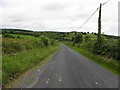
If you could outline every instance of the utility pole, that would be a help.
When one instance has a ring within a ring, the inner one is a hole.
[[[101,41],[101,12],[102,4],[100,3],[99,13],[98,22],[98,41]]]
[[[93,48],[94,53],[100,54],[101,52],[102,43],[101,32],[101,12],[102,4],[100,3],[99,11],[98,24],[98,29],[97,42],[95,43],[94,50]]]

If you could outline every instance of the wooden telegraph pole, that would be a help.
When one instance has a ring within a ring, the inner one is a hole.
[[[100,3],[99,13],[98,22],[98,41],[101,41],[101,12],[102,4]]]
[[[101,38],[101,12],[102,4],[100,3],[99,11],[98,24],[98,30],[97,41],[94,47],[94,52],[98,54],[102,53],[101,52],[102,41]]]

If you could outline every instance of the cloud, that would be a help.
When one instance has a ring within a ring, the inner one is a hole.
[[[44,10],[53,11],[57,11],[55,10],[59,11],[57,10],[63,10],[66,6],[66,4],[62,4],[58,2],[56,3],[50,3],[46,5],[43,9]]]
[[[98,12],[93,16],[87,24],[80,29],[80,27],[88,18],[97,8],[99,6],[100,2],[104,2],[107,0],[63,0],[65,1],[57,0],[0,0],[0,10],[2,11],[0,15],[0,21],[0,26],[5,27],[26,28],[24,29],[38,30],[36,31],[43,30],[64,31],[82,31],[97,32],[98,25]],[[104,6],[102,8],[102,31],[106,33],[106,34],[110,34],[117,35],[118,31],[117,28],[118,16],[117,18],[118,12],[117,8],[118,10],[117,4],[118,6],[118,0],[110,0],[110,2]]]

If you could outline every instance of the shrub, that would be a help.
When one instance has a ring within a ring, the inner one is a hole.
[[[4,41],[2,44],[2,52],[8,54],[19,52],[23,50],[24,50],[24,46],[21,44],[16,42]]]
[[[41,41],[45,44],[46,48],[48,45],[48,40],[50,39],[45,36],[41,36]]]
[[[53,46],[55,44],[53,39],[52,41],[51,39],[51,45]]]
[[[77,43],[82,43],[83,39],[82,35],[81,34],[77,34],[74,38],[74,41],[72,42]]]

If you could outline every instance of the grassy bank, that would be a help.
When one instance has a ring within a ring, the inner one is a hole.
[[[34,66],[40,62],[45,58],[51,54],[58,50],[59,46],[58,41],[51,39],[46,36],[42,35],[43,36],[36,37],[28,35],[12,34],[5,34],[4,36],[3,34],[2,43],[2,82],[3,86],[10,81],[14,79],[20,75],[22,73]]]
[[[119,61],[108,58],[103,57],[99,55],[95,55],[88,51],[84,49],[71,46],[68,46],[71,48],[81,54],[92,60],[98,64],[109,70],[114,73],[120,76],[120,72],[119,68],[120,68],[119,64],[120,62]]]
[[[21,73],[33,66],[37,64],[44,59],[44,58],[53,53],[57,50],[58,50],[58,46],[47,46],[49,47],[40,48],[36,48],[29,50],[24,51],[17,54],[15,56],[7,55],[2,58],[3,63],[2,68],[3,72],[2,70],[3,78],[2,76],[2,81],[4,84],[8,82],[14,78],[15,78]]]
[[[6,88],[15,88],[16,86],[17,85],[21,82],[25,84],[26,85],[30,85],[30,84],[35,82],[33,81],[37,78],[35,77],[38,76],[35,72],[35,71],[41,70],[53,57],[56,53],[58,51],[55,52],[50,54],[46,57],[40,61],[40,62],[35,65],[33,65],[33,67],[28,69],[24,72],[19,75],[19,76],[8,83],[3,87]],[[27,76],[27,80],[26,78]]]

